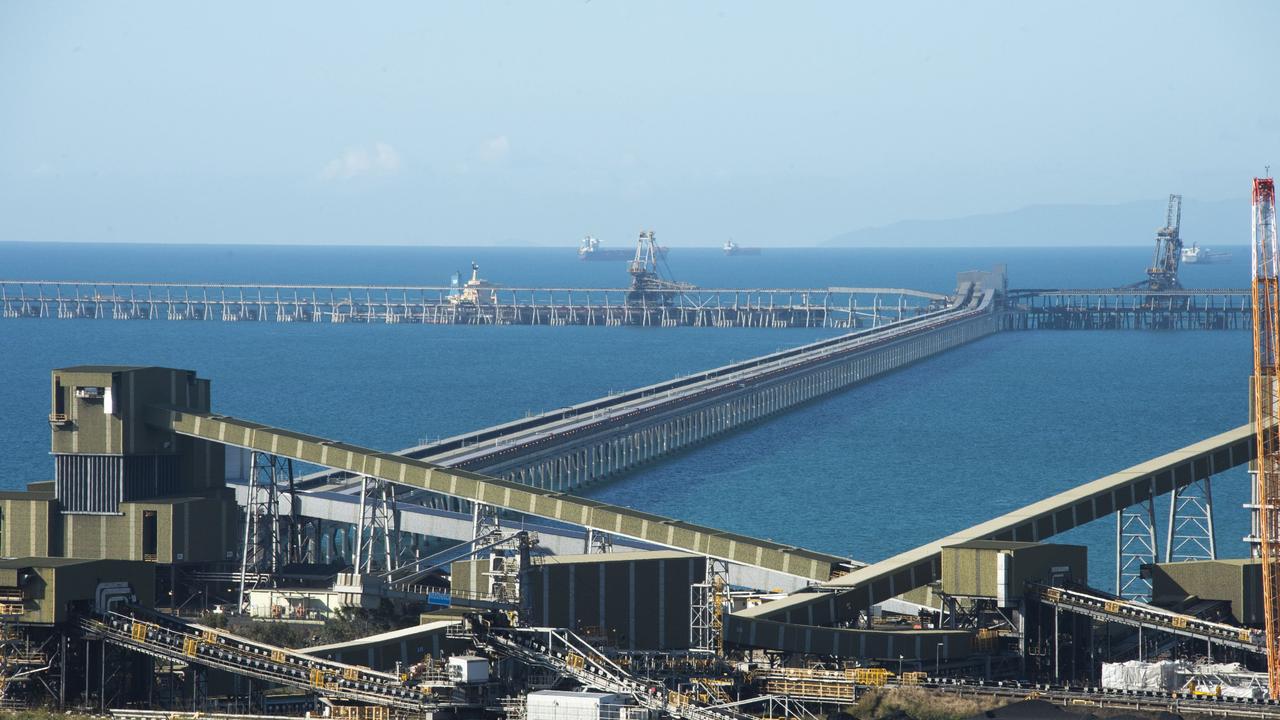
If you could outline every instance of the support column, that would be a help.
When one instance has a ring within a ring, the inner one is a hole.
[[[394,485],[378,478],[363,476],[354,551],[354,570],[358,573],[372,572],[376,567],[387,571],[395,569],[398,564],[400,555],[399,513],[396,507]],[[380,533],[382,542],[380,558],[376,544]]]
[[[1116,512],[1116,594],[1123,598],[1149,603],[1151,596],[1151,581],[1141,576],[1142,565],[1156,563],[1158,556],[1158,544],[1155,530],[1154,487],[1150,487],[1146,498]]]
[[[1164,561],[1169,562],[1216,559],[1216,546],[1213,522],[1213,512],[1210,477],[1205,477],[1170,493],[1170,510]]]

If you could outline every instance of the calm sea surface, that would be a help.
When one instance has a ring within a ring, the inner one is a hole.
[[[590,490],[593,498],[872,561],[1245,422],[1252,336],[1245,332],[1042,332],[1000,333]],[[390,450],[823,337],[825,330],[458,327],[139,321],[0,320],[4,383],[0,383],[0,487],[12,488],[52,476],[47,427],[49,369],[80,363],[151,364],[192,368],[212,380],[216,411]],[[573,249],[170,246],[0,243],[0,278],[313,283],[445,284],[454,271],[479,261],[484,277],[503,284],[614,287],[626,284],[622,263],[579,263]],[[810,287],[872,284],[949,291],[957,271],[1007,263],[1012,287],[1106,287],[1136,281],[1151,258],[1148,248],[1103,249],[768,249],[762,256],[725,258],[717,249],[672,249],[668,262],[678,278],[706,287]],[[1248,475],[1239,470],[1216,479],[1217,539],[1223,555],[1242,555]],[[1061,541],[1093,544],[1091,575],[1104,588],[1113,576],[1114,523],[1107,519],[1060,537]],[[1246,248],[1236,247],[1233,264],[1184,268],[1183,283],[1192,287],[1245,287],[1249,281]]]

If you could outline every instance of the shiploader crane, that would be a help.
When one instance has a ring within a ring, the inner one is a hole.
[[[1178,277],[1178,270],[1181,257],[1182,243],[1180,235],[1180,223],[1182,196],[1178,194],[1170,194],[1168,202],[1165,225],[1157,230],[1155,252],[1152,263],[1147,272],[1148,276],[1146,287],[1152,290],[1173,290],[1181,287]]]
[[[664,278],[659,270],[659,262],[663,260],[663,255],[656,242],[655,233],[651,230],[639,234],[633,260],[628,264],[628,272],[631,276],[631,285],[627,295],[627,303],[632,304],[664,305],[670,303],[674,297],[683,291],[695,289],[693,285]]]
[[[1252,385],[1252,416],[1255,428],[1257,456],[1256,477],[1265,624],[1265,639],[1270,694],[1272,698],[1280,698],[1280,426],[1276,422],[1280,415],[1277,366],[1280,347],[1280,249],[1277,245],[1274,183],[1271,178],[1255,178],[1253,188],[1252,249],[1252,304],[1254,339],[1254,373]]]

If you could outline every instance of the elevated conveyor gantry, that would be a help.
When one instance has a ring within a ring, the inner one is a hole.
[[[143,654],[214,668],[276,684],[312,691],[327,697],[418,711],[442,705],[428,689],[405,685],[396,675],[345,664],[254,641],[226,632],[186,622],[174,617],[150,613],[145,620],[132,614],[109,612],[99,617],[85,617],[80,624],[87,635]]]
[[[849,559],[710,528],[560,492],[555,492],[348,444],[221,415],[188,412],[152,406],[146,420],[155,427],[183,435],[351,472],[527,515],[559,521],[667,547],[823,582],[849,566]]]
[[[741,713],[725,705],[704,705],[689,695],[670,691],[660,683],[645,681],[632,676],[572,631],[556,628],[477,628],[476,642],[495,652],[515,658],[527,664],[543,667],[586,687],[631,698],[643,707],[684,720],[754,720],[753,716]]]
[[[1253,425],[1247,424],[1039,501],[826,582],[816,591],[795,593],[786,598],[734,613],[726,618],[726,643],[749,647],[765,647],[800,652],[856,656],[856,648],[846,647],[848,631],[825,626],[854,620],[864,609],[940,578],[941,548],[975,540],[1004,540],[1037,542],[1092,521],[1109,516],[1120,509],[1249,462],[1255,454]]]
[[[1174,612],[1140,602],[1132,601],[1091,590],[1034,584],[1027,588],[1033,598],[1046,605],[1096,619],[1141,628],[1154,629],[1254,653],[1265,654],[1260,635],[1256,636],[1247,629]]]

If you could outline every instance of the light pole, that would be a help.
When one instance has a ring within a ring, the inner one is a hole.
[[[899,663],[898,674],[899,682],[901,682],[902,674],[903,662],[904,656],[900,654],[899,657]]]
[[[944,644],[940,642],[936,644],[935,657],[935,676],[940,677],[940,654]]]

